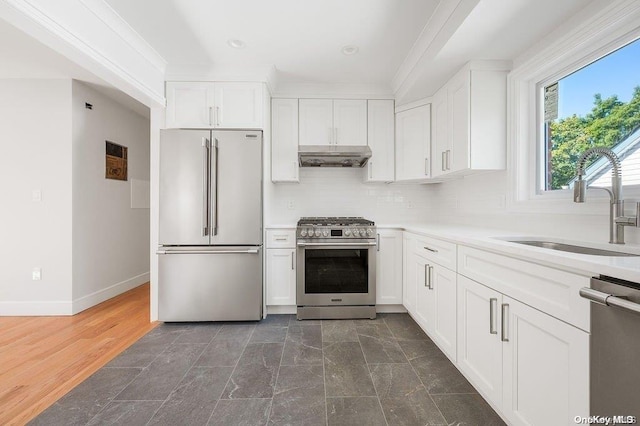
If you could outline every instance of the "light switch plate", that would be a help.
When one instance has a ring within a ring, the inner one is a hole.
[[[32,269],[32,280],[37,281],[41,280],[41,268],[37,267]]]
[[[42,201],[42,191],[39,189],[36,189],[32,190],[32,201],[34,202],[38,202]]]

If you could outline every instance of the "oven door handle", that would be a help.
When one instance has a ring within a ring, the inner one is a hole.
[[[364,243],[335,243],[337,242],[329,243],[309,243],[299,242],[296,244],[300,247],[320,247],[337,246],[342,248],[359,247],[372,247],[377,245],[376,242]]]

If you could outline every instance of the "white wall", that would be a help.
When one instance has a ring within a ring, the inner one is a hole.
[[[85,84],[73,81],[73,286],[74,312],[79,311],[128,290],[149,280],[149,222],[150,212],[148,208],[132,208],[131,198],[132,180],[149,182],[149,163],[150,147],[149,120],[111,100]],[[128,181],[105,179],[105,140],[128,147]],[[85,102],[94,105],[91,110],[85,108]]]
[[[49,314],[67,314],[71,312],[72,282],[72,213],[71,209],[72,189],[71,100],[71,80],[0,80],[0,144],[2,151],[0,158],[0,241],[0,315]],[[42,280],[32,281],[31,273],[34,267],[42,267]],[[31,201],[33,190],[41,190],[42,202]]]

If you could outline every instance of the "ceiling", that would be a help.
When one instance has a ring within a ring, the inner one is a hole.
[[[287,93],[285,87],[335,87],[346,92],[358,85],[363,89],[359,93],[395,95],[397,103],[404,103],[432,95],[450,76],[466,62],[473,59],[515,59],[586,5],[586,0],[255,0],[104,0],[167,61],[167,80],[175,80],[179,74],[204,79],[212,74],[249,79],[258,73],[275,85],[275,94]],[[93,84],[95,88],[142,114],[148,116],[148,108],[119,91],[56,52],[0,20],[0,78],[73,78]],[[360,52],[351,56],[342,55],[341,48],[346,45],[357,45]],[[243,49],[233,49],[227,45],[228,39],[238,39],[247,43]],[[225,69],[224,73],[206,72]]]

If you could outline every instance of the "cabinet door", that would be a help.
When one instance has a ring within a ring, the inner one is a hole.
[[[503,362],[502,343],[500,339],[500,308],[502,301],[502,295],[495,291],[463,276],[458,274],[457,279],[458,296],[457,323],[458,332],[457,337],[458,341],[457,350],[457,365],[475,387],[479,389],[486,397],[499,407],[502,400],[502,370]],[[548,382],[549,387],[554,382]]]
[[[447,163],[446,170],[452,172],[470,168],[469,160],[470,128],[470,76],[469,71],[465,70],[456,75],[448,84],[448,100],[450,119],[450,124],[449,128],[451,132],[450,154]]]
[[[377,237],[378,241],[376,265],[376,304],[402,304],[403,300],[402,285],[402,252],[403,246],[402,231],[386,230],[379,230]]]
[[[368,119],[367,142],[372,152],[372,156],[367,165],[367,182],[392,182],[395,177],[395,146],[394,142],[395,130],[394,100],[369,100],[367,108]]]
[[[517,301],[504,296],[503,301],[503,311],[506,315],[503,350],[504,368],[503,384],[504,388],[503,411],[509,422],[515,425],[533,425],[572,424],[575,416],[586,417],[589,413],[589,338],[587,333]]]
[[[299,99],[299,145],[326,145],[334,143],[333,118],[333,101],[329,99]]]
[[[232,82],[225,82],[223,83],[215,83],[214,91],[215,107],[215,127],[220,128],[259,129],[263,129],[263,83]]]
[[[447,160],[451,160],[451,152],[449,134],[449,118],[448,109],[447,88],[445,86],[434,95],[432,107],[432,136],[433,134],[432,147],[433,154],[432,163],[433,167],[432,172],[432,177],[439,176],[445,174],[450,166]]]
[[[299,182],[298,165],[298,99],[272,99],[272,111],[271,166],[272,164],[271,177],[273,182]]]
[[[333,100],[333,107],[334,144],[343,145],[367,145],[367,100]]]
[[[396,114],[396,181],[426,179],[431,177],[430,168],[431,127],[430,126],[431,114],[430,105],[423,106],[400,112]]]
[[[403,270],[403,304],[409,313],[415,315],[416,303],[416,296],[417,278],[414,272],[413,261],[414,254],[413,253],[415,241],[408,233],[404,233],[403,242],[403,261],[404,265]]]
[[[430,333],[431,331],[429,326],[432,324],[432,317],[434,309],[434,298],[430,286],[429,280],[430,274],[428,261],[424,258],[413,253],[412,272],[415,276],[416,290],[416,306],[415,310],[417,322]]]
[[[266,252],[266,291],[267,295],[266,300],[266,305],[296,305],[296,273],[295,269],[296,261],[296,249],[268,249]]]
[[[440,265],[432,265],[431,274],[430,278],[431,296],[434,299],[433,304],[433,310],[428,327],[431,331],[431,335],[448,357],[454,362],[456,362],[456,353],[457,343],[456,339],[457,333],[456,327],[457,319],[456,315],[457,307],[456,273]]]
[[[214,83],[198,82],[166,82],[166,89],[167,104],[166,115],[166,128],[210,128],[214,126]]]

